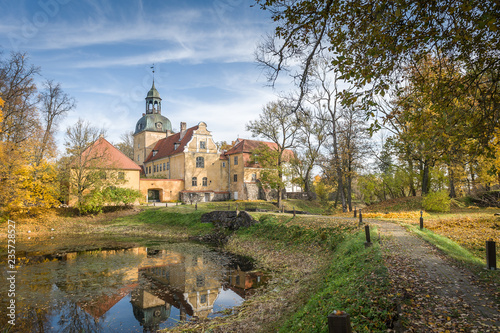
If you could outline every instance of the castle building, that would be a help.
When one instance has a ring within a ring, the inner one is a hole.
[[[120,166],[138,166],[133,170],[141,170],[141,176],[125,177],[125,183],[120,186],[141,190],[146,201],[155,202],[183,201],[187,203],[230,200],[246,200],[269,199],[269,191],[263,190],[259,183],[260,167],[251,161],[252,151],[262,145],[266,145],[272,149],[276,147],[274,143],[252,140],[238,139],[228,151],[219,151],[205,122],[188,128],[185,122],[180,122],[180,132],[173,133],[170,120],[162,114],[161,97],[155,86],[154,82],[145,99],[145,112],[137,122],[133,136],[133,161],[124,155],[103,138],[94,144],[105,145],[111,159],[119,158],[119,163],[110,163],[116,166],[116,172],[123,172]],[[287,191],[300,191],[300,188],[287,187]]]

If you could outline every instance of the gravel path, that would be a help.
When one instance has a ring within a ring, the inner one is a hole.
[[[400,316],[399,324],[394,328],[395,332],[500,332],[500,312],[498,306],[486,290],[479,286],[474,275],[467,271],[456,266],[448,259],[426,242],[410,233],[398,224],[384,221],[370,221],[378,227],[385,259],[389,272],[394,298],[397,303]]]

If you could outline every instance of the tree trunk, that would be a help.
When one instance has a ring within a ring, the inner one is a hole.
[[[351,176],[348,176],[347,183],[347,195],[348,207],[350,213],[352,210],[352,180]]]
[[[312,193],[310,187],[311,187],[310,184],[309,177],[311,169],[308,169],[306,172],[304,182],[304,191],[307,195],[308,200],[313,200]]]
[[[430,182],[429,175],[429,166],[427,161],[423,163],[422,182],[422,195],[425,195],[429,193],[429,186],[430,188],[429,180]]]
[[[416,196],[416,190],[414,182],[413,171],[413,162],[410,158],[408,161],[408,165],[410,182],[410,190],[411,196]]]
[[[339,194],[340,189],[339,185],[336,192],[335,200],[334,205],[335,210],[337,207],[338,201],[340,193]]]
[[[456,198],[456,193],[455,186],[454,175],[453,171],[450,166],[448,166],[449,182],[449,196],[452,198]]]

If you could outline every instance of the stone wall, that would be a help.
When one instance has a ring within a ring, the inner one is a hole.
[[[216,226],[226,228],[230,230],[236,230],[242,227],[248,227],[259,222],[252,218],[247,212],[243,211],[239,212],[235,211],[211,211],[213,212],[206,213],[201,216],[201,223],[212,223]]]

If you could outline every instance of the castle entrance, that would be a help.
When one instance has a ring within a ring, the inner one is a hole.
[[[160,202],[160,197],[159,190],[148,190],[148,202]]]

